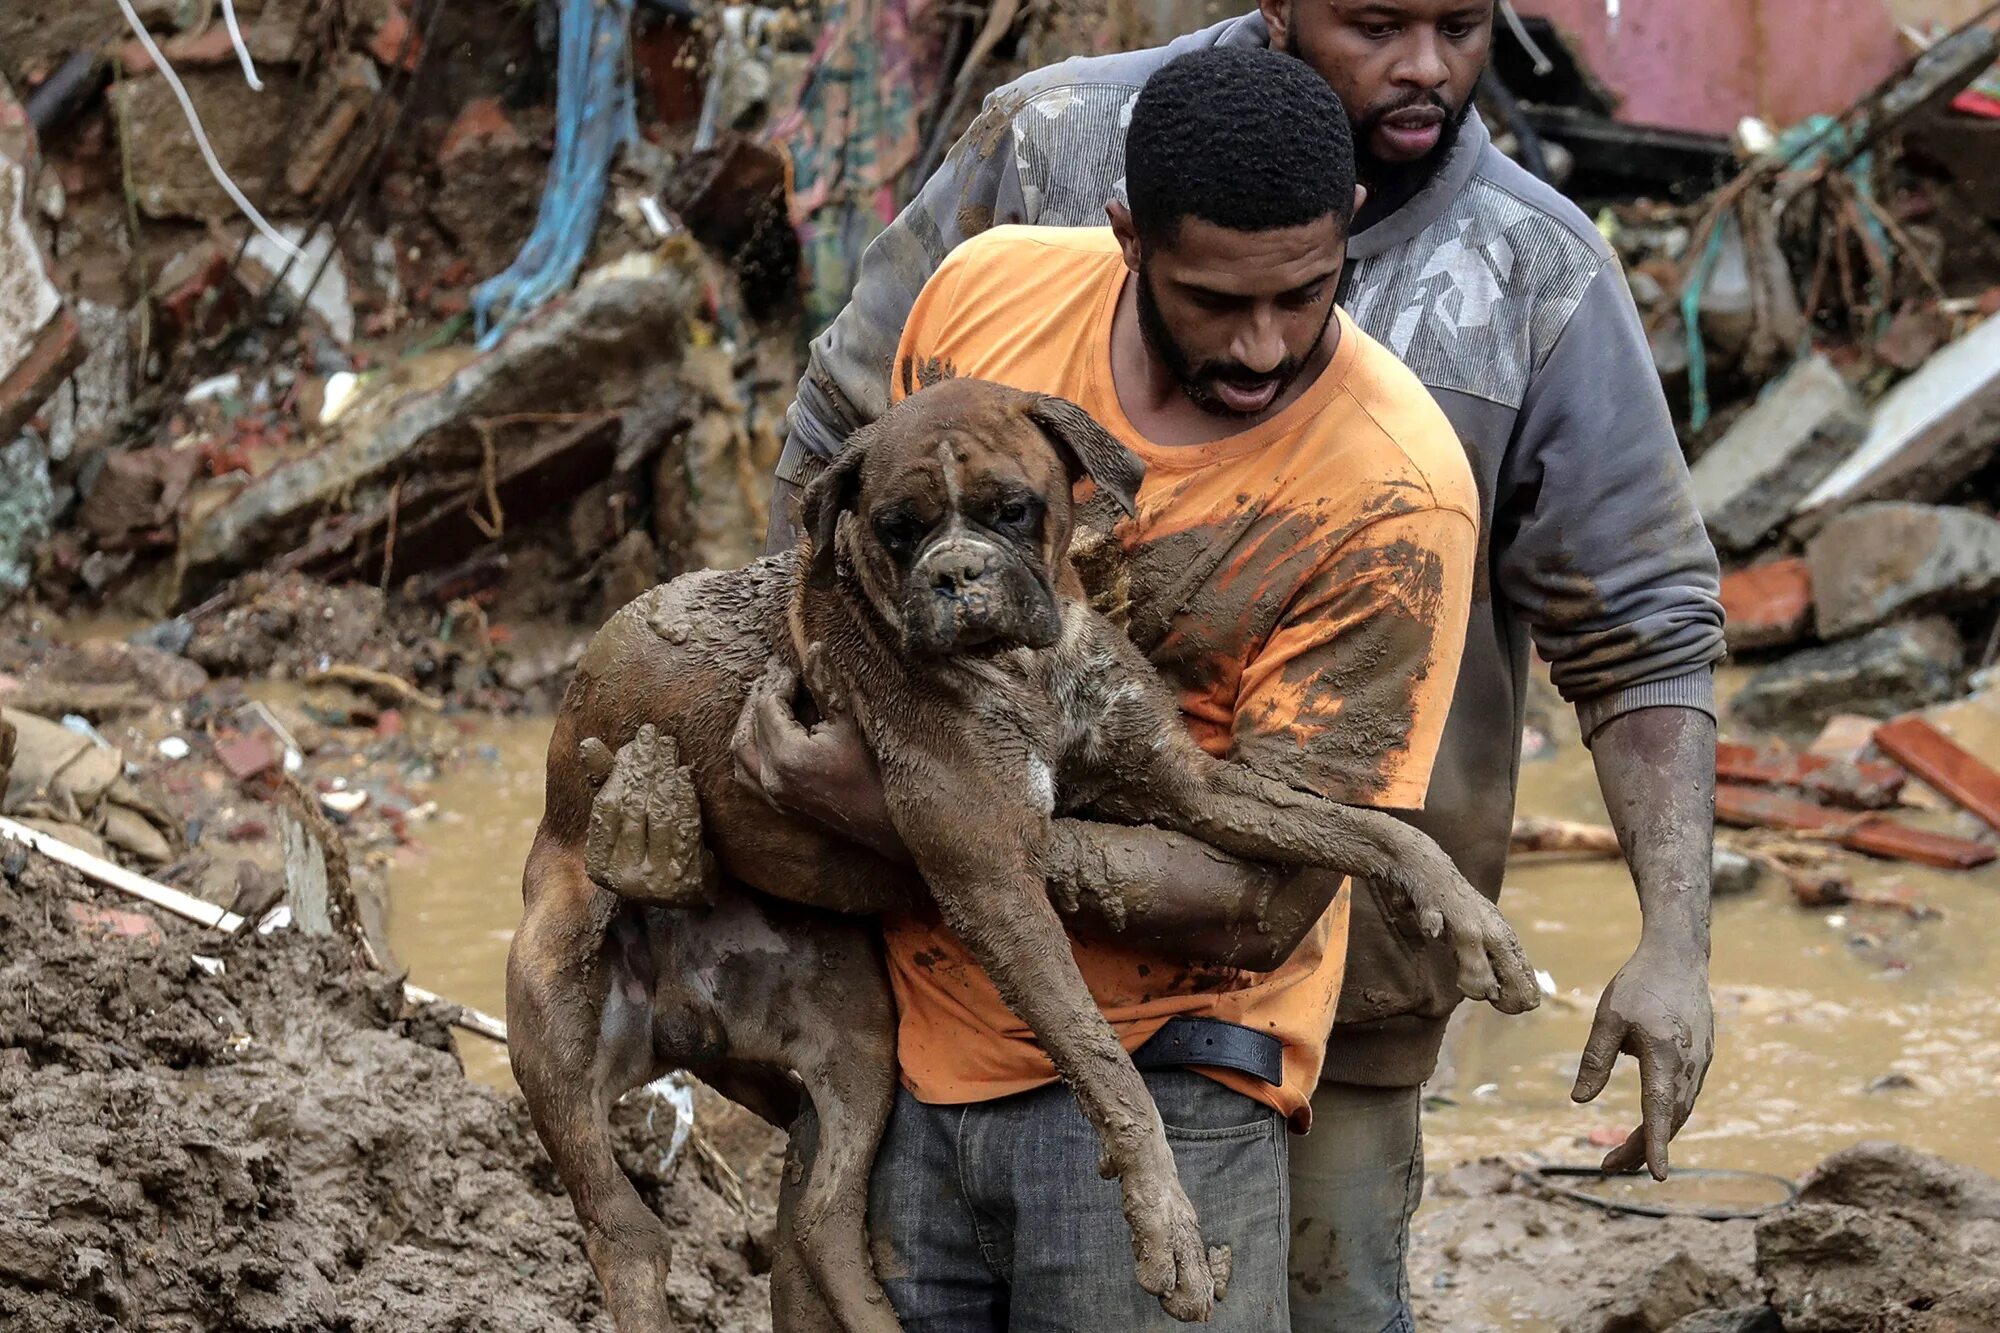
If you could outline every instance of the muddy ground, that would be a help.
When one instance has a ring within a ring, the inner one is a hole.
[[[522,1101],[465,1080],[438,1011],[405,1012],[393,981],[354,971],[341,945],[285,932],[227,940],[90,889],[77,875],[13,848],[0,875],[0,1327],[30,1333],[82,1330],[608,1330],[570,1208],[535,1140]],[[681,1237],[673,1294],[685,1328],[720,1332],[766,1328],[765,1229],[718,1193],[691,1159],[663,1178],[649,1164],[658,1153],[636,1113],[626,1117],[627,1168]],[[194,955],[220,960],[220,974],[206,976]]]

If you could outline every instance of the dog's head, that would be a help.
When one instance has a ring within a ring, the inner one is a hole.
[[[1053,645],[1061,631],[1056,585],[1072,532],[1072,486],[1086,474],[1131,514],[1144,469],[1142,462],[1071,401],[972,379],[949,379],[916,393],[851,438],[838,459],[807,488],[801,513],[810,548],[809,580],[822,587],[832,584],[841,557],[878,613],[900,630],[905,653],[923,658]]]

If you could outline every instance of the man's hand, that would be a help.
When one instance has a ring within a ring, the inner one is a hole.
[[[880,772],[858,727],[849,715],[837,714],[808,729],[794,715],[792,701],[798,685],[797,675],[774,658],[745,701],[733,740],[737,779],[780,811],[811,820],[890,859],[907,864],[910,859],[889,813]]]
[[[587,737],[578,748],[588,779],[597,786],[586,839],[584,868],[593,882],[627,899],[672,907],[711,905],[718,882],[714,861],[701,842],[700,805],[689,768],[681,766],[675,739],[648,723],[614,756],[600,739]]]
[[[1591,741],[1602,792],[1638,891],[1644,923],[1638,948],[1601,997],[1572,1096],[1578,1103],[1593,1100],[1605,1087],[1621,1050],[1639,1062],[1643,1124],[1603,1159],[1606,1172],[1636,1171],[1643,1163],[1662,1181],[1668,1173],[1669,1142],[1688,1120],[1709,1066],[1713,1048],[1713,1017],[1708,985],[1710,881],[1712,873],[1715,731],[1713,720],[1691,708],[1660,707],[1628,712],[1601,726]]]
[[[1669,1143],[1689,1119],[1713,1054],[1713,1017],[1705,957],[1642,942],[1638,950],[1613,979],[1599,1001],[1572,1095],[1578,1103],[1593,1101],[1607,1085],[1620,1052],[1638,1060],[1641,1085],[1642,1124],[1604,1158],[1602,1168],[1606,1173],[1626,1173],[1646,1165],[1657,1180],[1668,1178]]]

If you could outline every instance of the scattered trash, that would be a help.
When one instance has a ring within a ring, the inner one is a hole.
[[[177,761],[187,758],[191,752],[191,747],[185,739],[177,736],[171,736],[162,739],[156,746],[156,752],[168,760]]]
[[[345,818],[354,814],[369,803],[369,793],[364,790],[353,789],[347,790],[322,792],[319,797],[321,804],[336,815]]]
[[[190,954],[190,962],[205,975],[211,977],[221,976],[226,972],[226,966],[224,960],[215,957],[197,954]]]

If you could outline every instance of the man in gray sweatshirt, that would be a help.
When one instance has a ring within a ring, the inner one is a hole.
[[[1605,989],[1572,1092],[1582,1102],[1599,1094],[1621,1051],[1639,1062],[1644,1123],[1606,1157],[1606,1169],[1667,1171],[1669,1141],[1687,1119],[1711,1058],[1712,1022],[1707,973],[1715,727],[1711,671],[1723,653],[1716,559],[1693,504],[1684,464],[1638,318],[1615,258],[1575,206],[1497,152],[1469,102],[1492,42],[1492,0],[1263,0],[1262,10],[1143,52],[1071,60],[999,89],[920,195],[867,251],[850,305],[815,345],[794,407],[772,508],[774,548],[792,544],[795,492],[853,431],[884,411],[897,337],[923,284],[957,243],[998,223],[1097,226],[1122,188],[1123,121],[1146,78],[1174,55],[1210,45],[1268,45],[1301,57],[1327,79],[1351,111],[1367,204],[1352,235],[1343,304],[1363,329],[1398,354],[1430,389],[1460,434],[1480,492],[1483,548],[1463,665],[1424,814],[1413,817],[1489,896],[1499,893],[1511,828],[1531,639],[1578,716],[1639,895],[1644,922],[1636,951]],[[1455,996],[1450,955],[1397,931],[1364,888],[1353,904],[1348,975],[1314,1110],[1314,1129],[1291,1152],[1293,1328],[1369,1332],[1411,1328],[1405,1262],[1409,1219],[1421,1192],[1420,1086],[1432,1071]],[[818,786],[806,812],[826,815],[843,787],[826,745],[765,732],[757,765],[774,796]]]

